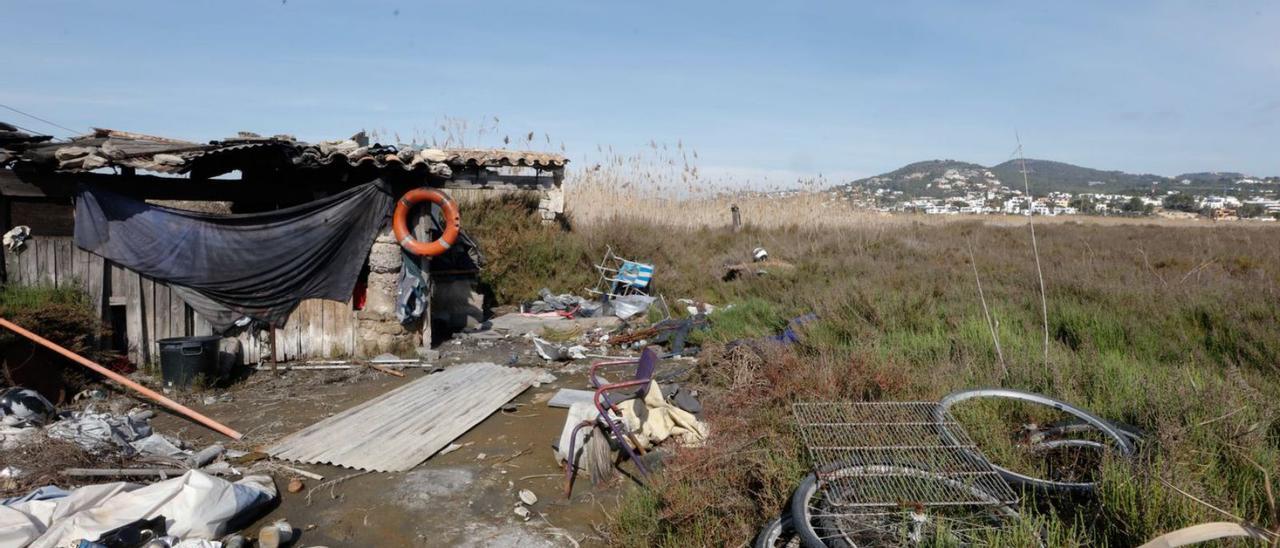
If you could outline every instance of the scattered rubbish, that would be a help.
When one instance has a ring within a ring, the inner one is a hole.
[[[568,319],[562,316],[544,317],[515,314],[507,314],[493,318],[486,322],[489,330],[469,333],[467,337],[492,337],[500,333],[505,333],[510,336],[540,335],[548,328],[564,331],[577,329],[590,330],[600,328],[611,330],[621,325],[621,320],[611,315],[596,317]]]
[[[107,393],[101,389],[93,388],[84,390],[76,394],[72,399],[73,402],[77,402],[83,400],[103,400],[107,398]]]
[[[26,240],[30,237],[31,231],[29,227],[24,225],[20,225],[12,228],[3,235],[3,243],[9,251],[19,251],[24,245]]]
[[[425,376],[387,393],[300,430],[267,448],[267,453],[276,458],[311,463],[327,463],[363,470],[390,472],[408,470],[426,460],[530,386],[538,376],[538,371],[503,367],[490,363],[471,363],[451,367],[438,374]],[[402,436],[403,431],[418,432],[416,436]]]
[[[960,390],[944,397],[936,407],[935,413],[937,417],[949,416],[952,407],[963,401],[979,398],[997,398],[1021,401],[1058,410],[1083,423],[1086,430],[1093,430],[1101,433],[1109,443],[1077,438],[1059,439],[1047,441],[1042,438],[1037,439],[1037,446],[1044,449],[1085,448],[1096,450],[1109,450],[1121,457],[1129,457],[1136,451],[1134,440],[1136,435],[1071,404],[1043,395],[1011,389],[995,388]],[[1066,481],[1031,477],[997,465],[992,466],[1009,484],[1046,491],[1091,493],[1096,490],[1096,481]],[[952,430],[952,423],[939,421],[938,429],[945,442],[958,447],[972,447],[963,434]],[[967,449],[971,454],[977,450]]]
[[[713,313],[717,308],[717,307],[708,303],[681,298],[683,299],[677,299],[677,303],[685,306],[686,312],[691,316],[708,315]]]
[[[601,446],[605,440],[594,433],[606,433],[612,438],[612,442],[633,462],[642,475],[648,477],[648,471],[639,458],[645,451],[646,444],[637,439],[623,419],[613,414],[620,401],[645,397],[652,385],[652,378],[658,362],[658,354],[650,347],[644,349],[637,360],[598,362],[592,365],[587,377],[595,390],[593,401],[596,413],[593,419],[585,419],[573,426],[568,437],[568,449],[565,455],[566,497],[571,495],[574,476],[578,468],[577,461],[580,456],[576,450],[581,431],[589,428],[594,434],[587,438],[587,450],[594,442],[596,451],[607,453]],[[598,373],[600,368],[620,365],[635,366],[634,379],[615,383],[607,383]],[[612,467],[598,465],[598,458],[587,459],[592,468],[591,475],[593,483],[599,481],[602,472],[611,473]],[[632,390],[628,395],[609,394],[621,390]],[[570,407],[570,417],[574,415],[575,408],[580,409],[581,403]],[[558,451],[564,448],[565,440],[562,432],[561,445],[556,446]]]
[[[622,411],[622,418],[628,431],[634,434],[628,438],[634,442],[638,441],[645,449],[673,437],[685,445],[697,445],[704,441],[708,433],[706,425],[697,419],[692,413],[670,403],[665,399],[656,381],[650,380],[642,398],[629,399],[615,405]]]
[[[419,364],[421,360],[417,359],[408,359],[402,358],[390,353],[383,353],[368,361],[372,363],[382,365],[394,365]],[[319,363],[317,362],[309,362],[312,363]]]
[[[1231,538],[1246,538],[1268,542],[1275,542],[1276,533],[1270,532],[1247,523],[1221,522],[1211,522],[1188,527],[1164,534],[1140,546],[1139,548],[1169,548],[1187,546],[1215,540]]]
[[[133,468],[111,469],[69,468],[61,471],[61,474],[70,477],[155,477],[168,478],[181,476],[191,470],[183,468]],[[206,469],[201,471],[212,475],[217,475],[216,470]]]
[[[598,412],[591,400],[592,392],[587,392],[588,396],[586,401],[573,402],[568,407],[569,411],[557,442],[553,447],[557,463],[567,463],[569,459],[569,450],[571,446],[577,448],[584,447],[589,432],[585,429],[578,429],[578,425],[585,423],[590,423],[596,419]],[[573,454],[574,461],[573,466],[577,467],[581,454]]]
[[[765,248],[757,247],[752,254],[751,261],[727,265],[721,279],[726,282],[750,276],[763,276],[777,273],[793,271],[796,267],[788,262],[770,258]]]
[[[531,514],[529,509],[523,506],[518,505],[513,509],[514,513],[522,518],[526,521],[530,520]]]
[[[194,468],[199,468],[207,465],[215,460],[220,456],[226,452],[225,448],[221,445],[216,444],[207,447],[192,455],[189,461],[190,465]]]
[[[481,452],[476,455],[476,460],[483,460],[487,457],[486,453]]]
[[[646,295],[638,294],[632,294],[630,295],[622,295],[613,297],[609,302],[613,310],[613,315],[621,319],[625,320],[647,311],[657,298]]]
[[[242,437],[240,433],[184,406],[101,365],[80,356],[1,317],[0,326],[10,330],[29,339],[82,365],[175,411],[229,437],[238,440]]]
[[[254,369],[258,371],[287,371],[296,370],[301,371],[318,370],[346,370],[356,368],[376,368],[384,372],[393,368],[410,368],[433,369],[437,367],[434,363],[420,363],[416,361],[405,363],[387,363],[373,364],[348,362],[326,363],[306,363],[297,365],[285,364],[279,364],[275,366],[258,364]]]
[[[980,452],[969,453],[937,443],[937,427],[919,428],[944,423],[960,436],[960,426],[949,413],[934,414],[939,405],[929,402],[867,402],[859,403],[794,403],[793,413],[814,470],[803,479],[792,498],[790,511],[793,527],[806,546],[840,545],[861,546],[894,546],[909,540],[914,544],[974,545],[989,529],[1009,527],[1016,521],[1018,496]],[[911,501],[911,511],[903,511],[902,501]]]
[[[393,376],[399,377],[403,377],[406,375],[404,373],[373,363],[369,363],[365,366],[376,371]]]
[[[451,443],[446,447],[439,452],[440,455],[444,455],[461,449],[464,445],[457,444],[455,443]]]
[[[300,492],[306,487],[300,478],[295,477],[291,478],[287,486],[287,491],[291,493],[296,493]]]
[[[189,453],[167,438],[153,432],[147,418],[137,415],[113,415],[109,413],[96,412],[91,406],[84,411],[72,412],[66,417],[48,426],[46,432],[48,437],[73,442],[91,453],[119,449],[126,457],[138,454],[169,457],[186,457]]]
[[[34,490],[25,495],[0,499],[0,506],[8,506],[23,502],[36,501],[40,501],[63,498],[67,496],[69,492],[61,488],[54,486],[45,486]],[[3,532],[0,530],[0,539],[3,539]],[[3,521],[4,517],[0,516],[0,521]]]
[[[702,412],[702,404],[697,398],[697,392],[683,388],[678,384],[672,383],[670,384],[661,384],[661,390],[662,396],[670,403],[687,412],[697,416]]]
[[[295,530],[289,523],[283,520],[280,520],[263,527],[258,531],[257,544],[258,548],[278,548],[286,546],[294,540],[295,536]]]
[[[545,370],[541,370],[538,375],[535,379],[533,383],[533,387],[539,387],[543,384],[551,383],[556,381],[555,375]]]
[[[518,494],[521,501],[525,504],[530,506],[536,504],[537,500],[538,500],[535,494],[531,491],[527,489],[522,489]]]
[[[654,265],[625,259],[615,254],[610,246],[606,248],[606,253],[599,264],[594,265],[599,275],[596,286],[588,291],[609,301],[620,296],[640,294],[647,294],[654,271]]]
[[[803,326],[820,318],[814,313],[807,313],[787,321],[787,325],[780,334],[769,337],[753,339],[745,339],[732,341],[726,345],[726,350],[745,345],[759,350],[761,345],[780,344],[787,346],[800,342],[803,332]]]
[[[33,390],[19,387],[11,387],[0,391],[0,425],[10,427],[22,428],[43,426],[49,422],[56,412],[55,407],[39,393]]]
[[[0,469],[0,490],[11,490],[17,487],[17,480],[23,476],[24,474],[22,470],[16,467],[9,466]]]
[[[561,408],[569,408],[575,403],[583,403],[590,404],[594,393],[586,390],[568,389],[560,389],[555,394],[547,403],[548,407]]]
[[[521,305],[521,312],[528,314],[541,314],[552,313],[566,317],[590,317],[599,315],[604,304],[570,294],[553,295],[548,288],[542,288],[539,292],[539,299]]]
[[[96,545],[112,548],[120,546],[132,547],[141,545],[147,548],[154,546],[161,548],[169,548],[169,543],[162,540],[167,534],[166,519],[162,514],[149,519],[140,519],[104,533],[97,538]]]
[[[587,347],[578,345],[571,346],[554,343],[540,338],[534,337],[532,341],[539,356],[548,361],[563,361],[586,358]]]
[[[225,534],[228,522],[250,518],[278,496],[269,476],[249,476],[233,483],[196,471],[188,471],[181,476],[145,486],[127,483],[114,483],[91,485],[72,490],[60,497],[7,504],[0,514],[0,545],[45,548],[68,545],[79,539],[94,538],[148,516],[165,515],[168,534],[180,539],[216,539]]]
[[[324,479],[323,475],[318,474],[305,470],[277,463],[272,463],[272,465],[283,470],[317,481],[321,481]]]
[[[205,396],[202,401],[206,405],[213,405],[217,403],[228,403],[234,401],[234,397],[229,393],[225,393],[217,396]]]

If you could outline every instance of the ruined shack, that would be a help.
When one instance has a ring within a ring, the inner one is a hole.
[[[153,205],[209,213],[252,213],[278,210],[331,197],[373,181],[383,181],[396,199],[412,188],[429,187],[459,194],[475,191],[522,191],[539,193],[542,219],[553,223],[563,211],[562,183],[566,159],[559,154],[482,149],[444,149],[372,142],[363,132],[349,139],[309,143],[284,135],[266,137],[249,133],[201,143],[105,129],[63,141],[30,134],[0,122],[0,231],[29,226],[31,236],[14,249],[3,249],[0,280],[18,285],[75,284],[82,288],[116,335],[99,344],[125,352],[135,364],[158,361],[158,341],[164,338],[218,334],[236,337],[243,362],[366,358],[389,352],[408,357],[431,347],[433,321],[400,322],[394,313],[397,280],[405,257],[416,262],[430,283],[427,318],[451,323],[480,314],[474,283],[484,260],[474,245],[460,245],[434,260],[403,254],[388,224],[369,247],[356,290],[345,302],[322,299],[302,300],[277,329],[258,323],[216,334],[214,324],[191,306],[181,290],[77,247],[74,237],[77,190],[86,184]],[[414,236],[423,241],[434,238],[428,206],[415,209]]]

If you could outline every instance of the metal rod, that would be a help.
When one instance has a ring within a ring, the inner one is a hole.
[[[162,395],[99,364],[85,358],[67,349],[17,325],[4,318],[0,318],[0,325],[109,378],[195,421],[236,440],[241,439],[243,434]]]

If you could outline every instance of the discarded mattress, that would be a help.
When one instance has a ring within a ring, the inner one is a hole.
[[[179,210],[153,205],[86,184],[77,193],[75,219],[75,245],[147,276],[171,284],[188,304],[220,332],[227,330],[239,317],[250,317],[280,327],[301,300],[315,298],[344,301],[350,298],[362,266],[377,233],[389,218],[393,201],[387,184],[378,180],[308,203],[264,213],[221,215]]]
[[[371,471],[390,472],[410,470],[436,453],[533,384],[542,370],[508,368],[491,363],[471,363],[451,367],[439,373],[427,376],[296,432],[267,448],[265,452],[276,458],[314,464],[329,464]]]
[[[0,505],[0,546],[43,548],[69,546],[77,539],[97,539],[101,534],[138,520],[165,516],[168,534],[181,538],[219,538],[230,530],[249,524],[258,510],[279,496],[270,476],[248,476],[233,484],[195,470],[179,477],[145,486],[120,482],[85,486],[69,492],[66,496]]]

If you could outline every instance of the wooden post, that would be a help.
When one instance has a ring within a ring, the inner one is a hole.
[[[11,228],[11,199],[0,195],[0,233],[6,232]],[[0,245],[0,283],[8,283],[8,274],[6,266],[6,258],[7,249],[2,245]]]
[[[741,227],[741,219],[739,207],[735,204],[731,204],[732,226],[732,230],[736,232],[740,231]]]
[[[270,332],[269,337],[270,353],[273,373],[278,376],[279,374],[278,359],[276,353],[276,329],[274,325],[269,325]]]

